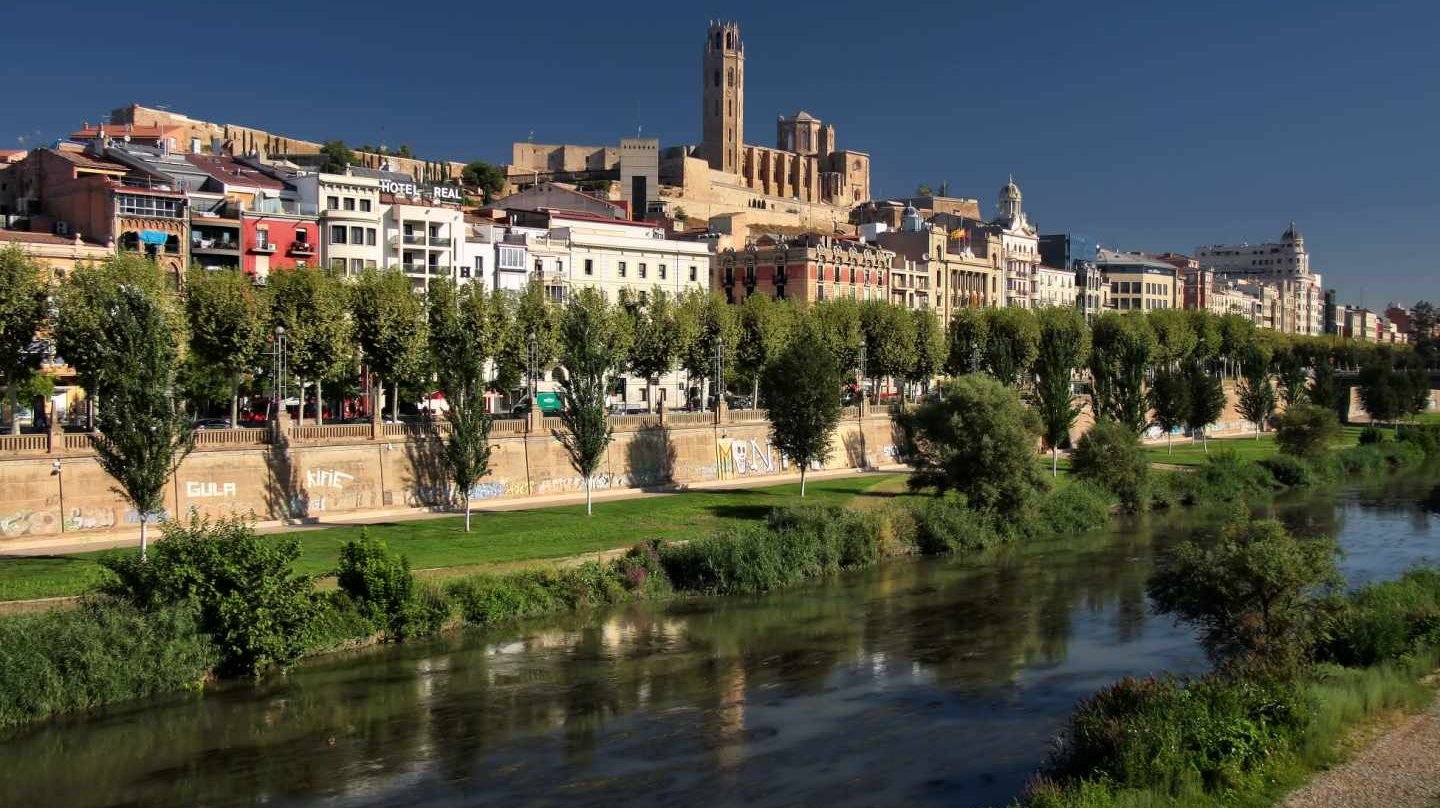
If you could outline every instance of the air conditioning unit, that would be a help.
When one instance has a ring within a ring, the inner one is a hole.
[[[68,222],[63,220],[57,220],[54,225],[55,235],[66,236],[70,235],[70,228]]]

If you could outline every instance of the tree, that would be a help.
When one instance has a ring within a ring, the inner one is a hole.
[[[617,315],[597,289],[585,288],[570,297],[564,309],[560,324],[560,361],[566,373],[561,386],[565,405],[561,417],[566,429],[554,433],[565,449],[572,465],[585,482],[587,516],[592,514],[592,492],[593,478],[613,437],[609,424],[605,405],[610,374],[620,366],[628,346],[623,343],[612,326]]]
[[[796,309],[786,300],[775,300],[763,294],[747,296],[740,307],[739,316],[740,338],[737,350],[737,362],[752,382],[752,407],[760,407],[760,382],[764,372],[781,354],[789,343],[796,320]],[[640,341],[637,334],[637,347]]]
[[[1276,439],[1281,451],[1292,456],[1308,460],[1320,460],[1340,436],[1340,426],[1334,412],[1331,408],[1301,403],[1287,409],[1277,424]]]
[[[852,298],[842,297],[821,301],[810,306],[806,312],[806,320],[814,326],[810,332],[819,344],[829,350],[835,362],[837,373],[837,384],[847,383],[852,380],[859,365],[859,355],[864,342],[864,332],[861,321],[859,302]]]
[[[1189,408],[1186,417],[1186,424],[1193,434],[1197,431],[1201,433],[1204,449],[1208,455],[1208,426],[1220,418],[1224,410],[1226,398],[1221,380],[1209,372],[1202,362],[1192,359],[1184,363],[1183,368],[1188,389]]]
[[[864,370],[867,376],[875,380],[875,390],[878,398],[879,383],[883,378],[901,379],[914,362],[915,346],[914,321],[906,310],[887,301],[876,300],[863,302],[860,307],[861,328],[863,332],[866,358]]]
[[[99,322],[113,351],[112,365],[98,391],[105,401],[98,419],[94,445],[98,463],[118,483],[118,490],[138,513],[141,529],[141,559],[146,557],[148,522],[163,509],[165,487],[178,465],[193,447],[192,427],[172,393],[175,378],[176,344],[172,322],[148,291],[127,284],[116,289],[109,308],[101,313]]]
[[[510,295],[496,295],[491,308],[499,309],[492,313],[499,335],[500,349],[496,357],[496,389],[511,393],[522,383],[529,383],[525,376],[529,368],[528,348],[532,337],[536,348],[535,373],[541,374],[554,365],[560,351],[560,311],[550,300],[542,283],[533,277],[524,291],[512,300]]]
[[[781,453],[799,466],[801,478],[801,497],[805,495],[807,470],[812,463],[822,463],[829,458],[832,438],[839,421],[841,407],[836,388],[840,371],[832,352],[816,334],[814,323],[806,323],[762,375],[761,389],[766,401],[772,442]]]
[[[1263,347],[1251,344],[1241,363],[1241,377],[1237,384],[1239,412],[1243,417],[1255,424],[1257,441],[1265,423],[1271,416],[1276,406],[1276,394],[1269,375],[1269,358]]]
[[[1128,427],[1109,420],[1102,419],[1096,421],[1080,438],[1072,455],[1072,471],[1076,478],[1096,485],[1118,497],[1123,507],[1129,512],[1139,512],[1143,506],[1150,465],[1141,450],[1138,435]]]
[[[330,271],[312,268],[297,269],[271,272],[268,282],[272,297],[272,315],[275,324],[286,329],[290,367],[302,382],[314,381],[316,391],[315,424],[323,424],[324,407],[323,384],[355,369],[355,353],[353,321],[349,315],[349,288]]]
[[[916,186],[915,195],[918,197],[930,197],[934,195],[932,187],[925,183],[921,183]]]
[[[1023,376],[1028,375],[1037,354],[1040,332],[1035,316],[1030,310],[1016,307],[984,309],[988,325],[984,359],[986,367],[993,376],[1008,386],[1015,386]]]
[[[482,193],[484,203],[490,203],[503,188],[505,183],[505,178],[500,169],[484,161],[475,160],[466,164],[462,170],[462,182],[468,186],[478,188]]]
[[[903,415],[900,424],[904,432],[907,463],[915,470],[907,484],[913,489],[934,488],[939,495],[952,490],[964,494],[970,507],[1012,520],[1022,514],[1045,481],[1035,462],[1034,448],[1039,426],[1033,414],[1024,407],[1015,391],[992,378],[973,374],[950,380],[942,386],[940,396]]]
[[[1394,423],[1398,432],[1398,421],[1408,413],[1411,392],[1405,375],[1396,371],[1392,356],[1378,353],[1362,367],[1357,380],[1360,400],[1373,421]]]
[[[718,292],[691,290],[681,299],[678,321],[681,325],[680,363],[690,378],[709,381],[712,386],[711,392],[717,392],[716,363],[718,349],[722,366],[727,368],[733,366],[740,334],[738,322],[735,311]],[[702,409],[707,400],[703,388],[701,393]]]
[[[269,334],[267,300],[248,276],[238,270],[208,270],[192,267],[187,274],[184,301],[191,350],[197,358],[225,373],[230,391],[231,426],[238,426],[239,390],[242,374],[253,368],[265,346]]]
[[[12,434],[19,434],[18,400],[21,387],[39,367],[42,353],[34,349],[36,336],[46,319],[47,311],[46,289],[39,264],[28,258],[15,244],[0,250],[0,379],[4,379],[10,412]]]
[[[977,307],[966,307],[955,310],[952,314],[947,336],[948,350],[945,367],[946,372],[953,377],[968,373],[979,372],[987,344],[989,322],[985,315],[985,309]]]
[[[350,296],[351,308],[356,335],[372,378],[372,414],[380,413],[381,398],[379,392],[387,381],[397,390],[400,379],[415,379],[421,375],[426,359],[426,314],[424,305],[407,277],[397,269],[368,268],[359,277]],[[398,416],[398,393],[392,405],[392,413]],[[454,302],[454,288],[447,292]]]
[[[1434,305],[1425,300],[1420,300],[1411,308],[1410,331],[1410,339],[1416,353],[1421,359],[1425,367],[1434,368],[1440,365],[1440,315]]]
[[[1191,355],[1203,362],[1211,363],[1223,358],[1222,353],[1224,342],[1221,320],[1210,312],[1202,309],[1185,309],[1189,325],[1195,339]]]
[[[1197,338],[1186,311],[1182,309],[1157,309],[1149,312],[1146,316],[1149,325],[1155,336],[1155,346],[1150,359],[1156,367],[1174,366],[1190,357],[1196,345]]]
[[[1339,545],[1331,538],[1300,539],[1292,535],[1277,521],[1250,521],[1244,518],[1225,527],[1218,545],[1186,540],[1165,557],[1147,589],[1160,610],[1199,627],[1202,644],[1216,663],[1283,674],[1293,672],[1306,663],[1327,619],[1319,599],[1342,583],[1335,563]]]
[[[1272,360],[1280,394],[1286,408],[1304,401],[1308,377],[1303,356],[1295,344],[1283,344],[1276,351]]]
[[[910,313],[914,321],[915,343],[914,359],[904,375],[907,382],[922,385],[922,392],[928,392],[930,384],[943,370],[947,349],[945,334],[933,312],[927,309],[920,309]]]
[[[450,431],[445,440],[441,455],[465,512],[465,529],[468,534],[471,527],[471,494],[476,484],[488,474],[492,447],[489,441],[491,418],[485,410],[483,395],[483,374],[495,337],[491,315],[493,311],[482,286],[471,283],[458,288],[450,279],[439,279],[431,285],[427,311],[429,351],[441,389],[445,393]]]
[[[1186,423],[1190,413],[1190,391],[1189,380],[1178,368],[1167,366],[1156,369],[1148,395],[1149,404],[1154,413],[1154,423],[1165,430],[1167,438],[1167,455],[1171,452],[1173,444],[1173,431]]]
[[[1084,406],[1073,395],[1072,377],[1075,371],[1084,364],[1090,350],[1089,331],[1080,312],[1072,307],[1048,307],[1038,312],[1039,342],[1034,368],[1036,378],[1035,402],[1042,426],[1042,437],[1052,453],[1052,476],[1058,476],[1058,449],[1069,440],[1069,434]]]
[[[325,142],[320,149],[320,153],[324,158],[319,168],[319,172],[333,174],[344,174],[349,166],[357,162],[356,154],[341,140],[333,139]]]
[[[1307,393],[1307,399],[1312,404],[1338,412],[1341,406],[1340,398],[1341,394],[1336,372],[1327,351],[1325,355],[1317,359],[1312,369],[1313,374],[1310,388]]]
[[[1155,342],[1155,337],[1145,317],[1137,311],[1124,314],[1106,312],[1096,319],[1092,329],[1092,348],[1089,364],[1092,378],[1094,406],[1097,418],[1107,418],[1125,426],[1138,435],[1144,428],[1147,421],[1146,400],[1144,389],[1145,374]]]
[[[1227,314],[1220,317],[1218,323],[1220,338],[1219,354],[1229,373],[1233,375],[1246,359],[1254,343],[1255,327],[1253,320],[1238,314]]]
[[[644,379],[647,387],[647,398],[651,409],[657,409],[659,404],[652,390],[656,379],[674,368],[679,347],[680,331],[673,299],[662,289],[656,288],[645,301],[633,303],[632,316],[634,327],[634,337],[629,350],[628,365],[630,372]]]

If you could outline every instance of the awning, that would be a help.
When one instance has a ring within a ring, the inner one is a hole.
[[[146,244],[157,245],[164,246],[168,241],[170,234],[163,231],[151,230],[142,230],[139,234],[140,241]]]

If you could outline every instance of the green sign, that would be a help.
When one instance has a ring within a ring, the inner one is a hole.
[[[549,414],[554,414],[562,411],[563,405],[559,395],[553,392],[538,392],[535,397],[538,406],[542,413]]]

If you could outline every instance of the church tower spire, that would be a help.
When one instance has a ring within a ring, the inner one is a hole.
[[[738,23],[713,21],[709,25],[702,61],[702,139],[699,152],[712,168],[735,174],[741,173],[741,155],[743,147],[744,77],[744,50]]]

